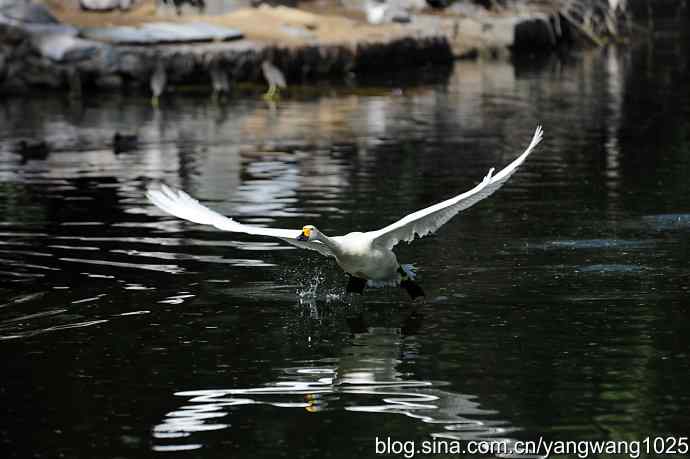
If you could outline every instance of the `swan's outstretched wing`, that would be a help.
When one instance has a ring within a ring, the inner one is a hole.
[[[159,189],[148,189],[146,195],[151,202],[163,211],[182,219],[201,224],[211,225],[221,230],[278,238],[300,248],[314,250],[326,256],[333,256],[329,248],[321,242],[315,241],[300,241],[295,239],[301,234],[301,230],[267,228],[247,225],[239,223],[232,219],[224,216],[206,207],[183,191],[172,189],[165,185],[161,185]]]
[[[539,143],[542,139],[543,132],[541,126],[538,126],[528,147],[518,158],[495,175],[492,168],[483,181],[471,190],[437,204],[410,214],[396,222],[379,230],[365,233],[373,239],[373,244],[383,248],[390,249],[400,241],[412,242],[417,234],[420,238],[434,232],[459,212],[473,205],[489,196],[501,187],[519,167],[530,153]]]

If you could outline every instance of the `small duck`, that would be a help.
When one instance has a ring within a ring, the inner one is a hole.
[[[130,151],[138,149],[138,136],[135,134],[131,134],[127,135],[116,132],[113,136],[112,144],[114,153],[118,154],[118,153]]]
[[[24,164],[30,160],[45,160],[48,156],[50,152],[49,145],[44,141],[33,141],[21,140],[16,144],[15,152],[22,157],[21,163]]]

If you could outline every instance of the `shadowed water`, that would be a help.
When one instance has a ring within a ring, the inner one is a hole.
[[[686,38],[668,23],[664,33],[625,49],[609,49],[515,62],[459,62],[449,77],[371,88],[335,86],[318,97],[289,96],[275,106],[239,93],[220,106],[201,95],[170,94],[155,111],[145,96],[89,95],[80,103],[53,94],[4,101],[0,108],[0,349],[2,358],[0,447],[8,457],[375,457],[375,437],[399,440],[491,439],[511,446],[515,440],[641,440],[648,436],[687,435],[690,378],[688,317],[690,206],[690,98]],[[537,124],[544,124],[545,140],[505,188],[444,226],[435,236],[397,247],[400,262],[416,264],[427,300],[414,306],[399,289],[368,291],[362,299],[344,295],[345,278],[333,262],[271,240],[220,232],[165,216],[144,199],[146,185],[157,180],[184,189],[210,206],[245,223],[291,228],[313,223],[328,235],[379,228],[406,214],[473,187],[491,167],[505,165],[523,150]],[[45,158],[18,154],[14,145],[21,140],[46,140],[52,150]],[[139,133],[138,149],[114,154],[111,141],[114,132]]]

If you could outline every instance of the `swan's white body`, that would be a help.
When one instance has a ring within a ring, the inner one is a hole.
[[[172,189],[164,185],[158,190],[151,189],[146,193],[150,201],[164,211],[180,218],[201,224],[211,225],[221,230],[278,238],[298,247],[316,251],[323,255],[334,257],[339,266],[350,275],[368,281],[369,286],[397,285],[401,280],[401,268],[404,273],[402,277],[414,278],[414,272],[409,265],[400,266],[392,249],[400,241],[410,242],[417,236],[421,237],[434,232],[459,212],[473,205],[494,193],[508,180],[542,139],[543,131],[539,126],[526,150],[510,164],[494,175],[492,169],[477,186],[466,192],[442,202],[410,214],[394,223],[376,231],[364,232],[354,232],[341,236],[328,237],[312,226],[306,226],[301,230],[266,228],[241,224],[204,206],[184,192]]]
[[[340,253],[335,255],[336,261],[343,271],[356,277],[369,280],[369,286],[395,285],[399,282],[400,277],[397,271],[400,266],[395,253],[391,250],[375,245],[367,233],[354,232],[343,236],[331,238],[335,243]]]

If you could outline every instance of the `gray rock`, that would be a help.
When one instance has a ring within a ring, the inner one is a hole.
[[[10,69],[12,76],[29,86],[37,86],[55,89],[62,88],[65,84],[65,75],[61,68],[53,64],[36,57],[31,57],[22,62],[14,62]]]
[[[128,26],[119,26],[115,27],[105,27],[83,28],[80,32],[80,36],[88,39],[116,44],[144,44],[151,43],[149,36],[139,28]]]
[[[226,27],[223,27],[201,22],[181,24],[173,23],[157,22],[159,23],[148,23],[142,26],[143,29],[157,38],[159,43],[170,42],[193,42],[216,41],[224,41],[242,38],[243,34],[238,30]]]
[[[170,80],[175,81],[184,81],[186,78],[194,76],[196,65],[196,60],[194,54],[184,53],[176,53],[167,59],[167,69],[170,76]]]
[[[3,16],[6,20],[21,22],[36,24],[59,24],[59,22],[45,6],[30,1],[28,2],[9,2],[11,3],[2,7],[0,16]]]
[[[152,73],[154,59],[152,56],[148,56],[142,53],[134,51],[121,51],[118,53],[117,66],[117,73],[119,73],[133,78],[140,81],[148,81],[148,76]]]
[[[26,83],[18,79],[8,78],[0,84],[0,93],[4,94],[4,93],[16,95],[21,95],[29,93],[29,88]]]
[[[88,28],[82,29],[81,36],[90,39],[117,44],[134,44],[138,45],[147,44],[177,43],[223,41],[233,40],[242,38],[243,34],[235,29],[203,23],[190,23],[182,24],[159,22],[161,23],[150,23],[137,27],[122,26],[118,27]]]
[[[4,53],[0,51],[0,82],[1,82],[5,79],[6,71],[6,57]]]
[[[34,48],[31,44],[29,40],[23,40],[8,50],[8,60],[21,60],[33,55],[37,54]]]
[[[15,26],[5,23],[0,20],[0,47],[3,47],[6,51],[13,48],[17,46],[26,40],[28,35],[27,32]],[[0,14],[0,18],[2,17]]]
[[[103,44],[93,41],[81,39],[67,34],[42,33],[33,35],[32,42],[40,54],[56,62],[74,62],[88,59],[94,56],[103,46]]]
[[[546,15],[538,14],[533,14],[532,16],[518,21],[515,27],[513,49],[520,51],[523,50],[540,50],[544,51],[552,48],[556,45],[557,39],[551,23]]]
[[[113,74],[118,72],[118,54],[114,48],[104,45],[93,55],[88,59],[72,63],[82,74],[86,74],[94,78],[105,75]]]
[[[32,33],[61,33],[74,35],[78,34],[76,28],[66,25],[60,23],[45,6],[31,2],[14,2],[0,9],[0,23],[8,24]]]

